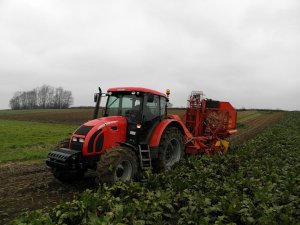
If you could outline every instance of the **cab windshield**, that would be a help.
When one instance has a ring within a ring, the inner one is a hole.
[[[113,94],[108,97],[105,116],[123,116],[127,118],[129,122],[134,122],[140,119],[141,105],[141,96],[138,96],[134,94],[129,93],[127,94]]]

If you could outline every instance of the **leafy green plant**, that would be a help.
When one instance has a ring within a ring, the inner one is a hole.
[[[170,170],[159,174],[146,174],[143,182],[118,183],[111,186],[101,185],[97,191],[87,190],[72,201],[61,204],[48,212],[39,211],[25,214],[16,219],[12,224],[299,224],[300,218],[300,197],[299,193],[300,181],[300,131],[300,113],[287,113],[280,122],[257,137],[240,146],[232,148],[227,155],[215,156],[205,156],[187,157]]]

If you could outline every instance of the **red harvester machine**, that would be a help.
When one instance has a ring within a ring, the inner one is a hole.
[[[177,115],[167,114],[167,104],[169,100],[169,89],[165,94],[149,89],[137,87],[109,88],[105,95],[99,87],[99,93],[95,94],[96,105],[93,120],[87,122],[78,128],[72,135],[69,141],[65,142],[61,147],[49,153],[46,163],[52,170],[55,177],[62,181],[68,181],[81,178],[88,169],[97,170],[97,181],[111,183],[121,180],[129,180],[134,178],[140,170],[149,169],[160,171],[170,168],[186,154],[207,154],[226,153],[229,144],[226,140],[230,135],[236,133],[236,124],[237,114],[235,109],[227,102],[216,101],[203,98],[203,92],[193,91],[189,97],[187,109],[182,119]],[[98,118],[99,107],[102,95],[108,97],[102,118]]]

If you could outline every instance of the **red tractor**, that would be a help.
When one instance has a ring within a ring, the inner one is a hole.
[[[96,105],[93,120],[87,122],[78,128],[72,135],[69,141],[63,146],[49,153],[46,163],[52,170],[55,177],[62,181],[81,178],[88,169],[97,170],[97,181],[111,183],[121,180],[132,180],[141,170],[150,169],[154,171],[161,171],[170,168],[186,154],[208,154],[223,153],[227,151],[228,143],[225,139],[236,132],[236,123],[237,113],[230,103],[204,99],[202,92],[192,92],[188,101],[186,112],[182,119],[177,115],[167,114],[167,107],[170,93],[168,89],[166,94],[149,89],[136,87],[109,88],[105,95],[99,87],[99,93],[95,94]],[[102,118],[98,118],[99,105],[103,95],[108,97]]]

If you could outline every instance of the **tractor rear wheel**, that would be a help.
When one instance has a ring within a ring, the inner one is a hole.
[[[184,149],[183,136],[179,129],[175,127],[168,127],[164,132],[161,139],[159,148],[158,157],[157,159],[153,160],[153,170],[156,172],[169,169],[184,156]]]
[[[121,146],[117,146],[109,149],[104,153],[101,156],[100,160],[97,165],[97,177],[96,179],[98,183],[114,183],[120,181],[127,181],[132,180],[135,176],[137,172],[138,167],[138,163],[136,155],[133,150],[129,148]]]

